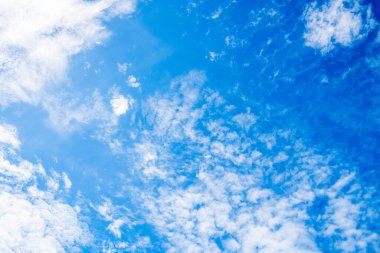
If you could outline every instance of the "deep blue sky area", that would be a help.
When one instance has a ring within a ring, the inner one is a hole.
[[[86,1],[77,0],[49,3],[44,0],[17,2],[0,5],[0,23],[8,24],[0,29],[0,87],[0,252],[264,252],[380,252],[379,202],[380,176],[380,1],[331,0],[315,1],[183,0],[179,1],[133,0]]]

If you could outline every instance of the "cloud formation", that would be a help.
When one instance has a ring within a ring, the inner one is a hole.
[[[127,98],[122,95],[116,95],[111,99],[110,103],[112,107],[113,111],[116,116],[120,116],[126,113],[129,109],[131,105],[132,102],[133,101]]]
[[[323,252],[318,243],[323,240],[330,248],[352,252],[370,249],[378,249],[378,235],[367,228],[373,218],[367,214],[374,211],[370,204],[371,194],[355,176],[355,169],[345,167],[338,156],[328,153],[320,154],[318,150],[308,147],[290,130],[280,129],[270,132],[260,128],[261,117],[255,115],[255,108],[248,109],[243,113],[232,106],[218,93],[209,89],[201,89],[206,78],[203,72],[194,71],[173,81],[169,92],[152,96],[146,104],[145,115],[148,125],[133,150],[136,157],[136,169],[141,171],[141,175],[147,182],[146,189],[140,194],[147,212],[146,218],[167,241],[165,246],[169,252]],[[334,238],[333,242],[328,238]]]
[[[71,252],[79,251],[79,247],[88,244],[91,240],[91,236],[85,224],[80,221],[76,210],[71,206],[58,199],[55,195],[60,183],[66,188],[70,188],[71,184],[68,177],[65,173],[57,176],[62,178],[62,182],[57,182],[57,185],[48,183],[57,180],[47,174],[41,164],[34,164],[28,161],[22,159],[13,153],[7,152],[7,150],[17,148],[21,145],[14,127],[4,124],[0,124],[0,136],[7,136],[7,139],[1,138],[0,143],[0,252],[65,252],[68,250]],[[47,190],[41,190],[40,184],[45,184]]]
[[[361,1],[343,0],[330,0],[327,3],[320,6],[315,2],[309,5],[305,12],[305,20],[306,20],[304,37],[306,45],[320,50],[325,53],[333,49],[336,45],[349,46],[353,43],[367,36],[370,30],[374,28],[376,22],[373,17],[371,6],[367,5],[361,5]]]
[[[0,106],[5,106],[15,102],[39,103],[45,86],[59,83],[64,80],[70,57],[97,44],[101,43],[109,34],[101,22],[114,16],[133,12],[136,4],[134,0],[105,0],[95,1],[73,0],[66,1],[52,0],[45,0],[31,1],[17,0],[13,1],[1,1],[0,6],[0,49]]]

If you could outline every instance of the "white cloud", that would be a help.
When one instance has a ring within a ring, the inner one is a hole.
[[[117,63],[117,68],[120,73],[125,74],[126,74],[126,73],[128,69],[131,65],[130,63]]]
[[[66,92],[58,92],[53,96],[46,97],[43,103],[43,107],[48,114],[47,123],[50,127],[60,134],[68,134],[86,127],[96,126],[91,131],[91,137],[109,146],[113,152],[118,153],[122,152],[122,143],[115,137],[118,131],[119,115],[116,114],[111,103],[107,103],[105,98],[96,90],[90,94],[81,94],[74,91],[70,93]],[[118,104],[119,101],[114,101],[115,110],[119,113],[123,112],[123,105]],[[128,96],[128,108],[129,110],[134,100]],[[111,88],[112,97],[117,98],[119,95]]]
[[[122,95],[117,95],[111,99],[110,103],[112,107],[113,111],[116,116],[120,116],[126,113],[129,109],[131,105],[132,102],[133,101],[127,98]]]
[[[0,105],[4,106],[17,101],[36,103],[42,98],[42,91],[46,85],[56,84],[64,79],[70,57],[99,43],[109,35],[102,21],[113,16],[133,12],[135,8],[135,0],[110,0],[94,1],[72,0],[65,1],[55,0],[16,0],[12,1],[1,1],[0,6],[0,49],[0,64],[1,68],[0,75]]]
[[[256,117],[252,114],[248,111],[247,113],[242,113],[234,116],[232,119],[234,121],[244,129],[247,131],[251,128],[251,126],[255,124],[256,122]]]
[[[17,136],[17,132],[16,128],[10,125],[6,124],[0,124],[0,145],[4,145],[4,144],[8,145],[12,148],[14,149],[18,149],[20,147],[21,143]]]
[[[225,37],[225,43],[227,47],[233,48],[242,47],[248,43],[247,40],[243,39],[239,39],[232,35],[230,35]]]
[[[147,249],[152,247],[152,244],[150,238],[145,236],[146,237],[137,237],[137,238],[133,243],[121,241],[119,242],[113,242],[115,243],[110,242],[106,243],[106,246],[104,246],[102,252],[104,253],[108,253],[129,252],[147,252]]]
[[[212,15],[211,14],[211,19],[218,19],[222,13],[223,11],[224,10],[220,7],[218,7],[218,9],[214,11]]]
[[[15,127],[8,124],[0,124],[0,182],[8,183],[19,182],[27,182],[34,179],[36,175],[45,175],[45,171],[43,167],[39,164],[33,164],[25,160],[19,160],[19,164],[14,164],[7,159],[7,155],[15,155],[16,149],[20,148],[21,142],[17,135],[17,130]],[[10,152],[5,152],[7,149],[10,145]]]
[[[145,105],[145,119],[148,125],[133,150],[136,158],[136,169],[147,183],[141,196],[147,211],[146,218],[167,241],[166,247],[168,252],[221,252],[227,249],[231,252],[320,252],[317,241],[327,240],[326,246],[334,249],[352,251],[352,249],[363,250],[367,247],[377,247],[378,236],[365,226],[373,220],[366,214],[374,212],[368,200],[372,197],[363,195],[367,190],[355,176],[354,169],[348,169],[341,165],[332,168],[331,164],[341,164],[340,158],[327,154],[320,155],[317,150],[304,146],[292,131],[277,129],[273,132],[264,132],[257,123],[261,120],[249,112],[243,113],[233,110],[226,115],[227,106],[224,99],[209,89],[202,90],[201,84],[207,79],[198,72],[191,73],[174,80],[170,90],[164,94],[151,97]],[[326,208],[314,208],[319,198],[327,198]],[[317,221],[319,226],[312,225]],[[335,242],[329,241],[332,236]],[[153,187],[149,182],[155,182]]]
[[[181,139],[186,138],[195,139],[194,125],[202,115],[202,110],[196,110],[194,107],[195,103],[200,99],[199,89],[205,82],[206,78],[203,72],[199,71],[192,71],[187,74],[176,79],[171,84],[172,88],[178,89],[178,92],[169,96],[159,96],[151,97],[147,102],[147,107],[151,110],[147,112],[148,123],[152,124],[154,128],[154,133],[162,137],[176,138]]]
[[[361,6],[360,1],[346,0],[331,0],[320,7],[314,2],[306,9],[305,14],[306,24],[305,26],[306,30],[304,36],[306,41],[306,45],[315,48],[319,49],[324,53],[333,49],[336,45],[349,46],[356,41],[365,37],[371,29],[373,29],[376,22],[373,18],[372,11],[370,6]]]
[[[134,221],[132,223],[128,216],[130,215],[129,211],[126,207],[114,205],[110,199],[104,198],[103,203],[99,205],[94,207],[97,212],[101,215],[104,220],[110,223],[107,227],[107,230],[113,234],[116,238],[120,239],[122,235],[121,226],[125,226],[129,228],[134,225]]]
[[[138,82],[136,77],[134,75],[130,75],[129,77],[128,75],[128,79],[127,82],[130,87],[136,88],[140,87],[140,83]]]
[[[66,173],[64,171],[62,174],[62,179],[64,184],[64,188],[67,190],[69,190],[71,188],[72,184],[71,180],[70,179]]]
[[[220,60],[225,54],[225,52],[224,51],[217,53],[219,52],[210,51],[209,53],[209,57],[208,57],[212,63],[213,62]]]
[[[120,239],[122,234],[121,231],[121,226],[125,224],[125,221],[121,219],[115,219],[117,220],[113,220],[112,222],[107,228],[114,236]]]
[[[70,249],[71,253],[75,251],[76,245],[87,244],[90,238],[88,232],[78,220],[77,214],[72,207],[55,200],[48,198],[38,198],[30,197],[28,194],[3,191],[0,195],[0,207],[1,211],[0,220],[0,251],[3,252],[65,252],[65,249]]]
[[[56,93],[59,95],[47,97],[43,105],[44,109],[48,112],[48,122],[53,128],[59,132],[67,133],[72,132],[83,125],[95,122],[113,125],[117,125],[117,119],[113,115],[112,111],[107,106],[104,102],[104,99],[97,90],[93,92],[93,93],[87,96],[75,96],[74,94],[60,93]],[[65,103],[65,107],[61,105]]]
[[[303,206],[296,207],[297,203],[291,198],[280,196],[257,189],[249,188],[254,176],[249,175],[245,176],[227,172],[221,171],[219,177],[213,173],[202,173],[197,177],[201,180],[185,190],[160,188],[160,199],[152,200],[155,206],[149,206],[152,212],[152,222],[164,235],[168,236],[170,243],[168,252],[222,252],[215,242],[218,238],[234,252],[252,252],[259,250],[259,252],[319,252],[314,241],[313,235],[304,223],[306,214]],[[243,193],[249,189],[251,195],[250,200],[255,194],[255,205],[248,205]]]
[[[75,209],[69,205],[57,199],[54,195],[60,185],[55,183],[57,175],[48,176],[41,164],[34,164],[18,157],[14,152],[10,160],[5,154],[0,153],[0,245],[0,252],[63,252],[67,251],[74,252],[78,251],[80,246],[89,244],[91,240],[91,236],[85,224],[81,222]],[[17,143],[17,148],[20,144],[20,141],[15,142],[14,140],[18,140],[14,127],[6,125],[8,129],[12,129],[13,139],[10,143]],[[47,185],[48,189],[44,191],[37,188],[40,183]],[[18,161],[18,164],[10,161]]]
[[[153,144],[148,142],[143,142],[145,143],[139,143],[135,145],[134,150],[138,153],[140,160],[139,158],[140,167],[143,172],[146,176],[150,178],[153,177],[165,178],[167,173],[164,168],[161,168],[157,162],[158,160],[158,156],[162,157],[166,155],[162,153],[162,149],[161,149],[157,146]]]

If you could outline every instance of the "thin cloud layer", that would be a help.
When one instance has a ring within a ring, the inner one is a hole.
[[[51,0],[26,1],[17,0],[15,1],[1,1],[0,6],[0,49],[0,105],[5,106],[15,102],[37,103],[41,98],[43,89],[47,85],[52,85],[64,80],[70,57],[101,42],[108,36],[108,32],[102,23],[106,19],[118,15],[132,13],[135,8],[135,0],[113,0],[93,1],[71,0],[67,1]]]

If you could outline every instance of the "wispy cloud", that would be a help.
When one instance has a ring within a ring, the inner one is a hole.
[[[0,63],[1,67],[0,76],[0,105],[4,106],[14,102],[38,103],[42,98],[44,86],[56,84],[65,79],[70,57],[96,45],[102,42],[110,34],[101,22],[116,15],[129,14],[135,10],[135,0],[117,0],[87,1],[77,0],[61,1],[57,0],[51,1],[44,0],[32,1],[25,1],[17,0],[10,2],[1,2],[0,7],[0,12],[3,13],[0,18]]]

